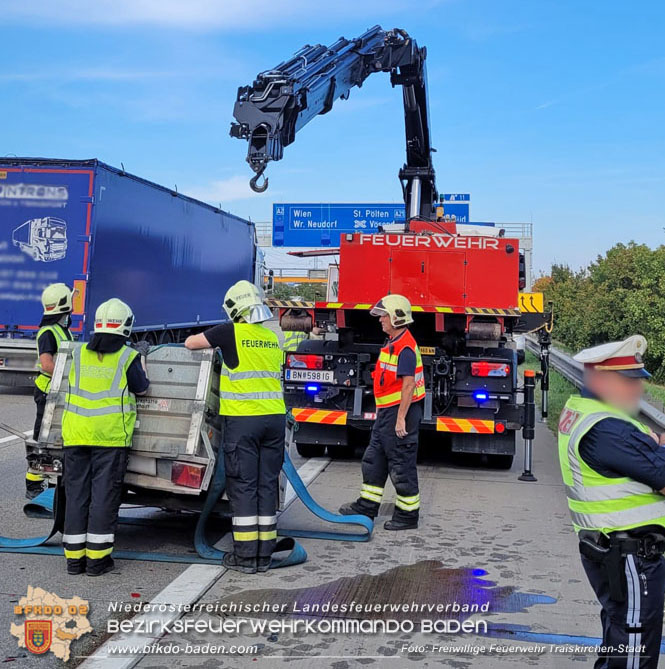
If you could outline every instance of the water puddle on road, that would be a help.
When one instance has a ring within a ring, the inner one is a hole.
[[[546,595],[518,592],[514,586],[499,586],[485,577],[488,573],[484,569],[462,568],[447,568],[439,561],[429,560],[410,565],[399,566],[377,575],[362,574],[351,577],[344,577],[315,586],[290,589],[262,589],[242,591],[220,599],[219,603],[264,605],[279,605],[280,615],[296,615],[320,618],[347,618],[411,620],[416,621],[432,617],[437,612],[436,605],[451,605],[444,612],[447,618],[463,620],[479,610],[490,613],[507,612],[523,612],[529,607],[539,604],[553,604],[557,600]],[[272,617],[275,613],[264,613],[252,617]],[[459,610],[455,610],[454,603],[460,606]]]

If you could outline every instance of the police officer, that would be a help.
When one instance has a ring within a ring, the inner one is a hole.
[[[371,315],[378,316],[383,330],[389,338],[381,350],[373,375],[373,384],[377,413],[369,444],[362,459],[363,482],[359,498],[355,502],[343,505],[339,511],[346,515],[359,513],[373,518],[377,516],[386,481],[389,474],[397,493],[393,517],[383,525],[386,530],[404,530],[417,528],[420,504],[417,471],[418,433],[422,415],[422,400],[425,395],[423,367],[419,348],[407,327],[412,322],[411,305],[405,297],[394,294],[382,298],[371,311]]]
[[[224,555],[223,566],[245,573],[267,572],[276,541],[276,518],[279,488],[279,476],[284,456],[285,434],[285,407],[281,384],[281,368],[283,356],[277,335],[261,324],[272,317],[270,309],[264,305],[261,290],[245,280],[236,283],[225,294],[223,306],[231,321],[213,327],[202,333],[188,337],[184,345],[190,349],[218,347],[224,359],[220,377],[220,411],[224,426],[224,459],[226,471],[226,488],[232,511],[234,550]]]
[[[558,435],[560,463],[574,528],[578,535],[582,564],[602,608],[603,648],[594,667],[657,668],[661,640],[665,591],[665,450],[665,434],[659,437],[637,419],[644,379],[649,377],[642,360],[648,344],[642,335],[634,335],[621,342],[613,342],[584,350],[574,357],[584,364],[584,387],[581,394],[569,397],[560,418]]]
[[[38,440],[47,397],[54,367],[54,359],[61,342],[73,340],[69,330],[72,308],[72,291],[64,283],[56,283],[46,287],[42,293],[41,299],[43,307],[43,314],[37,336],[38,360],[39,373],[35,380],[34,399],[36,406],[36,417],[33,432],[33,440]],[[43,491],[44,476],[26,472],[26,497],[31,500]]]
[[[74,349],[69,377],[69,384],[62,422],[64,462],[63,480],[66,499],[63,541],[68,573],[98,576],[112,570],[115,564],[111,557],[126,465],[136,419],[135,395],[144,395],[149,385],[142,356],[126,344],[133,328],[134,316],[128,305],[114,297],[100,305],[95,314],[94,333],[88,343]]]

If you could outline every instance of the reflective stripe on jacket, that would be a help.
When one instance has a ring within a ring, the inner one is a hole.
[[[283,354],[276,334],[260,324],[234,323],[234,331],[239,364],[235,369],[229,369],[224,363],[220,373],[220,414],[228,416],[240,416],[284,414],[286,412],[281,383],[281,369]]]
[[[420,401],[425,395],[425,386],[422,360],[419,348],[410,332],[406,330],[395,342],[388,342],[381,350],[373,375],[373,383],[375,400],[377,409],[383,408],[399,404],[401,402],[402,378],[397,376],[397,370],[400,353],[406,348],[413,350],[416,356],[415,380],[416,384],[413,394],[413,401]]]
[[[119,351],[104,354],[100,357],[97,352],[88,350],[85,344],[74,349],[69,377],[69,386],[62,423],[62,433],[64,446],[87,446],[130,447],[136,420],[136,406],[134,394],[129,391],[127,377],[127,370],[134,359],[139,355],[137,351],[124,345]]]
[[[579,454],[579,446],[582,438],[592,427],[605,418],[615,418],[632,424],[645,433],[649,434],[650,429],[630,416],[598,400],[574,395],[569,398],[560,417],[558,436],[559,457],[563,480],[567,490],[568,504],[575,531],[586,530],[599,531],[605,533],[630,529],[646,525],[660,525],[665,527],[665,496],[653,491],[650,487],[627,477],[608,478],[597,472],[588,465]]]
[[[59,324],[55,324],[45,326],[40,328],[37,335],[37,365],[40,371],[35,380],[35,385],[43,392],[47,393],[50,387],[51,375],[42,370],[39,351],[39,338],[47,331],[52,333],[56,342],[56,353],[62,342],[72,340],[71,334]]]

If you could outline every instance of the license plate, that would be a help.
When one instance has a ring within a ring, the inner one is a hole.
[[[285,371],[285,380],[288,381],[307,382],[334,383],[334,372],[332,371],[301,369],[295,369],[287,368]]]

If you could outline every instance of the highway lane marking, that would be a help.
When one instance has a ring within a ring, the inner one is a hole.
[[[149,604],[195,604],[228,570],[220,566],[193,564],[186,569],[159,593],[154,598]],[[130,669],[147,656],[143,654],[124,655],[108,654],[111,648],[149,645],[157,640],[153,637],[148,638],[144,635],[118,632],[111,637],[80,665],[82,669]],[[310,458],[297,470],[307,488],[330,462],[330,458]],[[169,624],[183,615],[176,605],[176,611],[142,613],[134,617],[133,621],[161,621],[156,628],[164,624]],[[286,492],[282,513],[298,498],[289,483]]]
[[[318,458],[309,458],[297,471],[307,488],[326,467],[332,459],[324,457]],[[282,513],[297,499],[296,493],[289,482],[286,489]]]
[[[184,614],[178,609],[195,603],[227,570],[220,566],[192,564],[152,599],[150,605],[166,604],[166,611],[152,611],[140,614],[133,618],[134,622],[146,621],[148,630],[152,620],[156,628],[172,623]],[[110,654],[113,648],[142,647],[156,642],[156,638],[142,634],[117,632],[82,663],[81,667],[85,669],[130,669],[147,655],[141,654]],[[175,611],[169,611],[169,604],[174,604]]]
[[[9,436],[1,438],[0,439],[0,444],[19,439],[19,437],[13,435],[9,435]],[[32,430],[28,430],[23,432],[24,436],[28,436],[32,434]]]

